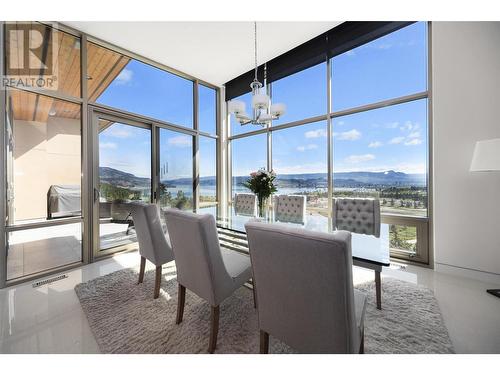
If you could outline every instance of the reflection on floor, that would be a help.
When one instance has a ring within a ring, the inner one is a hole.
[[[18,231],[13,232],[9,234],[9,245],[7,261],[7,279],[10,280],[45,270],[81,261],[82,254],[81,223],[72,223],[63,225]],[[132,243],[136,241],[135,231],[129,228],[128,224],[108,223],[101,223],[100,228],[100,235],[101,249],[107,249],[111,247]]]
[[[138,267],[139,259],[137,252],[128,252],[67,272],[68,278],[36,288],[32,287],[30,283],[0,290],[0,353],[98,353],[99,350],[73,289],[76,284],[128,267]],[[485,289],[496,286],[463,277],[453,276],[424,268],[409,266],[405,269],[395,266],[383,270],[383,277],[393,277],[428,287],[434,291],[455,349],[459,353],[500,353],[500,328],[499,299],[486,293]],[[354,267],[354,284],[373,279],[373,272]],[[164,266],[164,270],[175,267],[172,262]]]

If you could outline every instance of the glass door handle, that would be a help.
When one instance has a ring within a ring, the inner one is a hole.
[[[99,200],[100,193],[98,189],[94,188],[94,202],[98,202]]]

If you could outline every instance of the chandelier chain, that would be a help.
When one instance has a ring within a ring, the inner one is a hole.
[[[254,48],[255,66],[255,81],[257,81],[258,80],[257,75],[258,75],[257,50],[257,23],[255,20],[254,25]]]

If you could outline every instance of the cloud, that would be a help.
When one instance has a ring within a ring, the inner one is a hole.
[[[393,122],[385,124],[385,128],[392,129],[394,129],[399,127],[399,122]]]
[[[111,126],[111,127],[105,130],[105,135],[108,136],[118,138],[128,138],[132,136],[132,132],[127,129],[121,126]]]
[[[130,82],[132,82],[131,81],[133,77],[133,71],[129,69],[125,68],[124,68],[116,78],[114,82],[119,85],[124,85]]]
[[[370,161],[375,159],[375,156],[372,154],[364,154],[362,155],[351,155],[346,158],[345,159],[346,162],[356,164],[358,163]]]
[[[325,137],[327,136],[327,132],[326,129],[321,128],[319,129],[308,131],[305,134],[306,139],[307,138],[316,138]]]
[[[298,146],[296,151],[303,152],[307,150],[313,150],[318,148],[319,147],[315,144],[308,144],[304,146]]]
[[[293,174],[316,173],[326,173],[327,169],[326,163],[318,162],[316,163],[308,163],[300,165],[299,164],[293,165],[285,165],[283,166],[278,163],[272,165],[274,169],[278,174]]]
[[[372,141],[374,142],[370,142],[368,146],[370,148],[377,148],[383,146],[383,143],[379,141]]]
[[[405,139],[405,137],[396,137],[392,138],[389,142],[389,144],[398,144],[402,143]]]
[[[338,140],[348,140],[353,141],[358,139],[361,138],[362,133],[355,129],[352,129],[352,130],[335,134]]]
[[[423,142],[422,141],[420,138],[414,138],[404,143],[406,146],[410,146],[419,145]]]
[[[413,123],[410,121],[406,121],[404,125],[400,127],[400,130],[403,131],[412,131],[417,129],[421,126],[417,123]]]
[[[192,137],[188,136],[180,135],[168,139],[168,144],[173,146],[176,147],[188,147],[192,146]]]
[[[345,121],[341,120],[337,122],[337,126],[338,125],[340,126],[345,125]]]
[[[420,132],[418,131],[414,132],[413,132],[408,135],[408,138],[419,138],[420,136]]]
[[[117,144],[112,142],[100,142],[99,144],[99,148],[102,149],[117,149]]]

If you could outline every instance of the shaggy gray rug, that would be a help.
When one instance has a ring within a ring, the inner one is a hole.
[[[177,297],[177,287],[174,268],[165,268],[160,298],[153,300],[154,272],[146,272],[144,284],[136,285],[138,274],[134,269],[121,270],[76,286],[75,290],[101,351],[105,353],[206,353],[209,334],[209,305],[187,290],[184,320],[179,326],[175,324]],[[365,321],[365,353],[453,353],[453,347],[444,324],[437,302],[431,290],[391,278],[387,278],[382,281],[383,310],[377,310],[375,306],[374,282],[357,285],[357,289],[367,294],[368,300]],[[246,288],[241,288],[221,305],[220,325],[216,353],[258,353],[259,337],[256,311],[253,307],[252,292]],[[270,337],[270,353],[293,353],[293,349]]]

